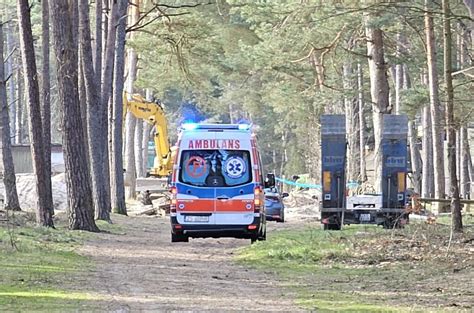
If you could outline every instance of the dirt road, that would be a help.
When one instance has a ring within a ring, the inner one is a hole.
[[[82,278],[80,283],[87,292],[100,295],[101,299],[105,300],[105,310],[117,312],[156,311],[172,310],[185,311],[293,311],[298,311],[292,300],[292,295],[271,275],[259,272],[237,265],[232,261],[235,249],[250,244],[250,240],[230,239],[191,239],[189,243],[170,243],[168,218],[134,217],[123,217],[115,216],[114,221],[119,225],[123,225],[123,234],[100,234],[97,240],[88,243],[80,250],[81,254],[91,257],[96,265],[96,270],[87,278]],[[270,228],[279,227],[272,222]]]

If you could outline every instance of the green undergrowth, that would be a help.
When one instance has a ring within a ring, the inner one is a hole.
[[[470,311],[474,302],[474,295],[469,282],[474,278],[472,271],[474,260],[470,238],[474,238],[474,234],[469,229],[462,235],[454,236],[449,243],[449,227],[414,223],[401,230],[387,230],[374,226],[349,226],[340,231],[324,231],[317,225],[303,229],[293,229],[270,232],[266,242],[259,242],[239,250],[237,262],[277,275],[281,279],[281,283],[294,292],[297,303],[304,308],[321,312],[404,312],[408,311],[419,312]]]
[[[97,309],[98,300],[91,294],[75,290],[70,290],[71,282],[88,273],[94,266],[89,259],[76,253],[75,249],[86,239],[93,238],[94,234],[88,232],[67,230],[64,221],[59,218],[55,220],[55,229],[34,226],[33,217],[24,213],[18,213],[9,218],[8,222],[0,222],[0,311],[16,312],[49,311],[58,312],[84,310],[88,311]],[[111,233],[117,233],[121,229],[116,225],[110,225],[105,222],[98,222],[99,227]]]

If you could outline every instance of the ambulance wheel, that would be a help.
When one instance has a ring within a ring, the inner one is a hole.
[[[177,234],[171,233],[171,242],[189,242],[189,237],[184,235]]]

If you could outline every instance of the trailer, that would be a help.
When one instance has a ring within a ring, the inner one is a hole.
[[[401,227],[408,222],[409,216],[405,209],[407,198],[406,188],[407,170],[407,148],[408,120],[406,115],[384,115],[383,119],[382,140],[381,144],[382,172],[381,186],[376,186],[381,193],[377,194],[365,194],[346,197],[345,186],[345,159],[346,154],[345,119],[344,115],[323,115],[321,119],[321,153],[322,185],[323,197],[321,205],[321,221],[325,229],[332,230],[340,230],[342,225],[357,224],[372,224],[381,225],[385,228]]]
[[[322,196],[321,211],[321,220],[326,230],[340,230],[342,223],[342,217],[345,205],[345,187],[346,183],[345,178],[346,150],[346,128],[344,115],[321,115],[321,168],[322,172],[321,179]]]

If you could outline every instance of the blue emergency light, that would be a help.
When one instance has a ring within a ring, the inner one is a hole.
[[[182,125],[182,128],[189,131],[192,130],[194,130],[198,128],[198,124],[196,123],[186,123]]]

